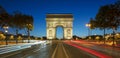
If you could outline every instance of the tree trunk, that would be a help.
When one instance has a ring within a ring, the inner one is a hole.
[[[115,44],[115,31],[116,31],[114,27],[113,30],[113,44],[112,44],[114,48]]]
[[[8,45],[8,37],[6,32],[6,37],[5,42],[6,40],[6,45]]]
[[[105,34],[106,31],[104,27],[104,33],[103,37],[104,41],[104,45],[106,43]]]
[[[18,42],[18,38],[17,40],[18,36],[18,29],[16,29],[16,45]]]
[[[30,38],[30,30],[28,28],[28,43],[30,43],[30,40],[29,42]]]

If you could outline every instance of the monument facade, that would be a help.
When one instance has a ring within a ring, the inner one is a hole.
[[[47,33],[47,38],[50,39],[55,39],[56,37],[56,30],[58,26],[59,28],[59,26],[63,28],[63,38],[66,39],[71,39],[72,37],[72,33],[73,33],[72,29],[73,25],[73,15],[71,14],[47,14],[46,17],[46,27],[47,31],[46,35]]]

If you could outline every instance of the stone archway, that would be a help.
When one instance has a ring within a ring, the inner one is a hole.
[[[47,33],[47,38],[50,39],[55,39],[56,37],[56,27],[61,26],[62,26],[64,31],[63,30],[64,35],[63,33],[64,39],[71,39],[72,37],[72,32],[73,34],[72,29],[73,19],[73,15],[71,14],[47,14],[46,17],[46,23],[47,27],[46,25]]]

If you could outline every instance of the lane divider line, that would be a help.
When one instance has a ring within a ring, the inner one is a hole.
[[[51,58],[54,58],[55,56],[55,54],[58,48],[58,43],[53,53]]]
[[[39,48],[41,49],[38,49],[32,52],[37,52],[41,50],[43,48]]]
[[[66,58],[70,58],[69,57],[67,53],[68,52],[66,52],[64,47],[62,43],[62,47],[64,52],[66,56]]]

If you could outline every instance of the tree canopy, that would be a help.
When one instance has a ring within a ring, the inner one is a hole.
[[[105,28],[110,29],[114,28],[117,29],[120,25],[120,1],[115,2],[117,3],[101,6],[100,9],[99,8],[98,12],[95,17],[95,19],[91,19],[90,21],[91,25],[93,25],[92,29],[94,26],[94,28],[107,29]]]
[[[5,25],[7,25],[8,26],[16,29],[16,33],[19,33],[17,31],[21,29],[28,28],[27,24],[28,24],[32,25],[28,27],[30,28],[28,29],[32,30],[33,28],[33,17],[30,15],[23,14],[20,12],[16,12],[12,15],[6,12],[6,11],[1,5],[0,7],[0,25],[1,27]],[[31,26],[32,26],[32,27],[31,28]]]

